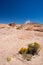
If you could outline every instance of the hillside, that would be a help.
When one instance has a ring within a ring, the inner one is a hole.
[[[32,23],[24,24],[19,24],[11,23],[9,24],[0,24],[0,65],[43,65],[43,25],[41,24]],[[32,61],[27,61],[22,59],[21,56],[17,55],[17,54],[20,49],[20,48],[25,47],[27,47],[28,43],[29,44],[35,42],[36,42],[40,44],[41,48],[40,53],[39,51],[39,55],[34,56],[31,60]],[[9,56],[13,57],[12,58],[10,62],[7,61],[7,57]]]

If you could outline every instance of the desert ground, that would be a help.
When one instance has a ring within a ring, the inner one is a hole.
[[[43,25],[39,24],[33,24],[35,23],[31,24],[14,24],[16,25],[12,24],[14,25],[4,24],[0,24],[0,65],[43,65]],[[41,48],[38,56],[33,57],[31,60],[32,61],[28,61],[24,60],[19,56],[17,54],[21,47],[28,47],[26,46],[30,43],[34,43],[32,42],[36,42],[40,44]],[[7,57],[9,56],[13,57],[12,58],[10,62],[7,61]],[[19,28],[20,29],[17,28],[18,26]]]

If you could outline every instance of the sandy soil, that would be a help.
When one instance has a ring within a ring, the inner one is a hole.
[[[0,65],[43,65],[43,32],[34,31],[20,30],[15,29],[14,27],[12,28],[4,27],[6,28],[0,28]],[[39,56],[37,56],[31,59],[31,61],[27,61],[23,60],[17,56],[17,54],[20,48],[23,47],[27,47],[28,44],[32,42],[37,42],[41,45],[41,49],[39,53]],[[7,62],[7,58],[8,56],[12,56],[12,60],[9,62]]]

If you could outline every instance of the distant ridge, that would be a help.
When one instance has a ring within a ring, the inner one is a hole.
[[[34,31],[38,31],[43,32],[43,24],[34,23],[30,22],[30,23],[18,24],[14,23],[4,24],[0,24],[0,28],[9,28],[14,27],[18,29],[18,27],[21,31],[21,29],[29,31],[29,30],[32,31],[33,30]]]

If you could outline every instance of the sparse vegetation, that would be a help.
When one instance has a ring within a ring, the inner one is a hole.
[[[25,53],[29,54],[33,54],[32,55],[38,54],[38,53],[40,49],[40,45],[38,43],[34,42],[34,43],[28,45],[27,52]]]
[[[35,55],[38,54],[39,50],[40,52],[40,45],[36,42],[32,43],[27,45],[29,46],[26,48],[21,48],[19,52],[21,54],[23,54],[21,55],[25,58],[24,59],[30,60],[34,54]]]
[[[25,53],[27,49],[22,47],[19,52],[21,54]]]
[[[18,27],[15,29],[19,30],[22,28]]]
[[[8,62],[11,61],[12,57],[10,56],[8,56],[7,59]]]

